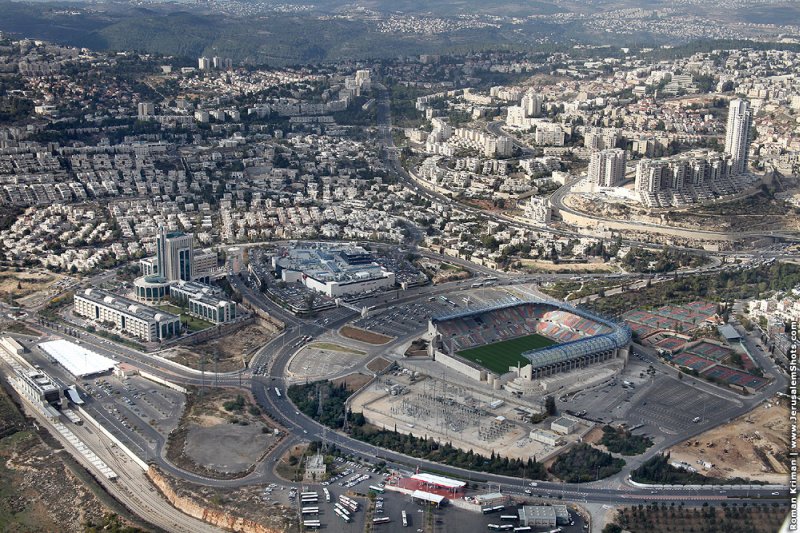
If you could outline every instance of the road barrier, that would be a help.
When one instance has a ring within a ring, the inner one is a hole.
[[[177,391],[185,394],[188,392],[186,388],[168,381],[148,372],[140,370],[139,372],[140,376],[147,379],[160,384]]]
[[[135,454],[125,445],[89,414],[80,406],[76,406],[78,410],[84,418],[97,428],[125,453],[139,466],[146,472],[150,466]]]

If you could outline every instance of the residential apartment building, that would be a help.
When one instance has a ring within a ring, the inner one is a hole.
[[[611,148],[592,153],[588,169],[588,179],[591,184],[598,187],[614,187],[619,185],[624,181],[626,165],[626,151],[618,148]]]

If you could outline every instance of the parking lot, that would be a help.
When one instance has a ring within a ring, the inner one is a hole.
[[[419,303],[419,302],[399,306],[356,320],[354,326],[392,337],[402,338],[412,334],[426,329],[428,320],[432,314],[437,314],[439,310],[447,308],[446,304],[434,302]]]
[[[140,452],[147,458],[147,448],[154,449],[159,435],[163,438],[176,427],[184,404],[184,398],[182,394],[138,376],[120,379],[110,375],[99,379],[84,381],[82,385],[83,393],[87,400],[86,409],[124,443],[131,443],[133,451]]]
[[[451,506],[446,506],[441,509],[433,511],[433,528],[427,528],[423,527],[423,531],[435,533],[481,533],[491,531],[488,527],[489,524],[510,524],[517,528],[521,525],[519,520],[504,520],[499,517],[517,515],[519,506],[508,506],[502,511],[486,515],[476,512],[467,512]],[[558,526],[559,530],[563,533],[574,533],[585,532],[583,520],[578,514],[570,510],[570,516],[575,524]],[[532,532],[536,533],[554,531],[556,527],[533,527]],[[532,505],[544,505],[540,502],[528,502]],[[409,513],[424,517],[423,513]],[[424,507],[412,504],[418,510]]]
[[[691,431],[698,422],[705,422],[710,415],[718,418],[734,406],[732,402],[696,389],[689,381],[677,380],[659,367],[652,374],[648,372],[649,363],[632,356],[629,365],[621,375],[610,379],[598,386],[580,392],[558,403],[558,408],[584,414],[588,418],[606,423],[615,422],[625,422],[631,427],[638,427],[636,432],[652,435],[675,435]]]
[[[645,392],[641,398],[634,398],[633,405],[626,415],[629,425],[644,424],[641,430],[655,433],[657,431],[668,434],[678,434],[692,430],[696,420],[704,422],[710,417],[718,418],[726,409],[732,407],[731,403],[712,395],[696,390],[691,386],[672,379],[665,379],[657,382]]]
[[[321,529],[346,533],[360,533],[364,531],[366,519],[370,505],[370,501],[368,497],[370,485],[377,485],[382,482],[383,476],[375,472],[371,466],[361,466],[354,462],[338,458],[334,461],[334,467],[338,473],[325,482],[307,486],[296,486],[291,502],[300,513],[304,506],[300,500],[302,492],[316,492],[318,496],[317,503],[307,503],[304,507],[318,507],[318,513],[307,516],[305,520],[319,520]],[[358,503],[358,510],[354,512],[348,511],[352,521],[347,522],[335,512],[336,503],[341,503],[339,499],[343,495],[350,498]],[[325,490],[330,494],[330,502],[326,501]],[[377,497],[386,497],[383,493]],[[382,513],[374,516],[381,516]]]
[[[478,511],[468,511],[448,503],[440,509],[413,500],[408,495],[388,490],[382,492],[371,490],[371,486],[382,487],[389,474],[382,474],[370,465],[362,465],[337,457],[333,466],[338,474],[325,483],[306,485],[299,484],[275,485],[265,486],[263,498],[265,502],[276,502],[288,499],[288,504],[296,509],[300,517],[303,506],[317,508],[316,512],[306,514],[304,520],[319,520],[319,529],[347,533],[361,533],[368,530],[377,533],[405,533],[409,532],[440,533],[482,533],[490,530],[488,524],[513,524],[516,528],[520,525],[518,520],[500,519],[502,515],[518,515],[518,505],[546,505],[550,503],[570,504],[567,500],[554,500],[550,502],[521,494],[508,494],[516,503],[508,504],[502,512],[485,515]],[[358,501],[358,511],[350,513],[352,520],[346,523],[336,512],[336,505],[342,495]],[[580,516],[570,508],[570,516],[574,524],[558,526],[562,533],[585,533],[584,522]],[[318,497],[315,502],[303,504],[300,497],[303,492],[316,493]],[[530,530],[534,533],[553,531],[556,527],[541,527]],[[378,524],[371,522],[376,518],[389,518],[389,522]],[[407,527],[402,524],[402,511],[406,511]],[[326,501],[325,489],[330,494],[330,501]]]
[[[507,293],[494,289],[471,289],[465,284],[458,290],[446,295],[433,296],[410,303],[397,306],[359,319],[354,322],[355,326],[388,336],[402,338],[426,329],[429,318],[454,313],[509,298]]]

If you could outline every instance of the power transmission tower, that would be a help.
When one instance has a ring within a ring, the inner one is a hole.
[[[204,376],[205,378],[205,366],[206,360],[205,356],[201,356],[200,360],[201,372],[201,378],[200,391],[199,396],[202,398],[204,390],[205,381]]]
[[[214,354],[214,382],[215,386],[218,386],[218,368],[219,352],[218,347],[215,347]]]

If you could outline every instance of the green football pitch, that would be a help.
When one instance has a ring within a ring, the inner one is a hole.
[[[530,362],[520,355],[526,351],[541,348],[555,344],[555,342],[538,334],[533,334],[483,346],[460,351],[458,355],[479,365],[491,371],[501,374],[508,372],[509,367],[514,366],[519,362],[522,367]]]

